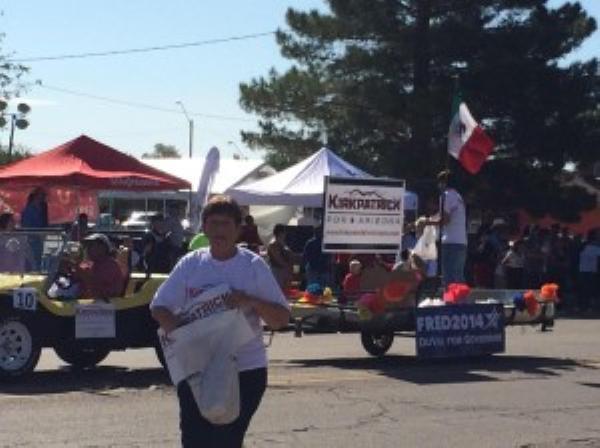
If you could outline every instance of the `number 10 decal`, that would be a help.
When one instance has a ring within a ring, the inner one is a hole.
[[[19,288],[14,290],[13,295],[13,308],[26,310],[35,311],[37,307],[37,290],[34,288]]]

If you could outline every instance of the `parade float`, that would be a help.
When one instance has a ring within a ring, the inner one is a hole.
[[[379,262],[366,267],[361,275],[359,290],[352,294],[315,284],[309,284],[305,291],[289,290],[296,335],[300,336],[304,331],[359,332],[364,349],[373,356],[382,356],[390,349],[395,335],[407,334],[415,337],[417,355],[421,358],[475,356],[503,352],[505,348],[505,325],[539,325],[543,331],[553,326],[559,286],[552,284],[543,285],[540,290],[494,290],[472,289],[465,284],[451,284],[442,290],[436,278],[428,278],[423,262],[415,253],[401,263],[386,269]],[[324,205],[323,250],[327,252],[361,254],[397,254],[400,249],[399,244],[402,238],[404,186],[402,181],[387,179],[358,179],[327,177],[325,181]]]

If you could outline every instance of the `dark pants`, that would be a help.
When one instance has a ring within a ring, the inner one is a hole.
[[[593,272],[579,272],[578,283],[579,281],[578,296],[578,307],[582,310],[586,310],[595,305],[596,300],[598,296],[597,274]]]
[[[464,270],[467,252],[467,246],[462,244],[449,243],[441,244],[442,250],[442,264],[441,269],[444,285],[444,287],[452,283],[464,283],[465,281]]]
[[[214,425],[202,417],[189,387],[186,381],[182,381],[177,388],[180,410],[180,423],[182,448],[241,448],[245,434],[251,419],[258,407],[266,389],[267,379],[267,368],[260,368],[239,373],[240,393],[240,415],[233,423],[225,425]]]

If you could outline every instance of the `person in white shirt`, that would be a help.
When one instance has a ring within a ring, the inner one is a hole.
[[[254,339],[242,347],[237,354],[240,390],[240,416],[233,423],[226,425],[214,425],[201,416],[187,381],[180,382],[177,389],[180,407],[180,428],[183,447],[241,447],[245,433],[252,417],[259,405],[266,388],[267,376],[267,358],[262,336],[261,320],[274,330],[288,324],[290,316],[289,305],[265,261],[259,255],[235,245],[240,231],[242,213],[236,202],[226,196],[216,196],[210,200],[202,212],[203,229],[209,241],[209,248],[196,250],[183,257],[157,292],[150,306],[153,317],[167,334],[182,324],[178,313],[192,300],[196,298],[204,291],[220,284],[227,284],[233,293],[225,300],[220,296],[202,306],[208,314],[217,313],[231,307],[242,308],[255,334]]]
[[[459,192],[454,188],[450,170],[444,170],[438,174],[437,178],[442,197],[440,198],[440,211],[435,217],[419,221],[419,225],[441,225],[441,267],[444,287],[451,283],[465,283],[464,271],[467,253],[466,211],[463,199]],[[443,202],[443,211],[441,208]]]

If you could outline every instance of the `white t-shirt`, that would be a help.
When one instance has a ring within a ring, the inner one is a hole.
[[[444,211],[448,214],[450,219],[448,223],[443,226],[442,231],[442,244],[467,244],[466,225],[466,216],[464,202],[460,194],[456,190],[449,188],[444,191]]]
[[[228,260],[220,261],[213,258],[208,249],[199,249],[188,254],[180,260],[164,283],[157,290],[150,307],[165,307],[177,315],[205,290],[224,284],[233,289],[241,290],[250,295],[262,300],[282,305],[289,309],[289,305],[268,266],[260,256],[246,249],[238,248],[237,254]],[[238,353],[238,367],[240,371],[249,370],[268,366],[260,317],[253,311],[246,311],[245,313],[251,327],[255,333],[254,339],[242,347]],[[226,305],[223,296],[213,298],[204,308],[207,315],[226,310]]]
[[[598,259],[600,256],[600,246],[592,243],[587,243],[581,252],[579,258],[579,272],[593,273],[597,272],[598,266]]]

